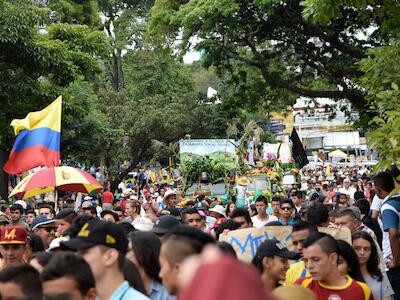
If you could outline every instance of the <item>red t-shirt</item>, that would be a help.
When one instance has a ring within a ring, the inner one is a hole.
[[[313,291],[316,296],[316,300],[349,300],[347,299],[356,300],[374,300],[370,289],[365,283],[359,282],[353,279],[346,275],[346,284],[342,286],[329,286],[325,285],[318,281],[313,281],[311,277],[307,277],[296,279],[295,283],[307,288]]]
[[[114,199],[114,195],[109,191],[105,191],[102,196],[102,203],[112,203],[112,202]]]

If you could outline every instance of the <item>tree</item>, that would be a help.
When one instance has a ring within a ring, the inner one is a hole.
[[[87,25],[91,27],[99,27],[101,24],[101,20],[100,18],[97,4],[95,0],[84,0],[86,1],[78,0],[48,0],[48,8],[52,10],[52,14],[51,17],[53,21],[62,23],[77,24],[82,24]]]
[[[59,23],[53,25],[50,17],[50,12],[48,8],[40,5],[35,1],[25,0],[21,1],[0,1],[0,79],[0,98],[2,105],[0,116],[0,192],[2,197],[7,197],[7,175],[3,172],[2,167],[7,158],[15,138],[9,125],[10,121],[15,118],[23,118],[28,112],[42,109],[59,95],[63,89],[76,79],[82,77],[86,79],[93,78],[93,74],[100,71],[97,58],[107,54],[108,49],[105,35],[84,25],[75,25]],[[38,30],[46,24],[45,30]]]
[[[360,60],[358,67],[362,74],[358,79],[357,84],[363,89],[365,97],[368,103],[365,108],[377,114],[373,119],[369,120],[368,141],[379,154],[379,162],[375,169],[390,169],[393,164],[400,166],[400,113],[398,109],[400,102],[400,80],[398,75],[400,68],[400,13],[400,4],[396,1],[346,1],[342,0],[332,1],[325,0],[321,1],[305,0],[305,16],[314,22],[327,23],[342,17],[344,10],[352,10],[365,17],[365,22],[371,23],[371,31],[379,18],[380,27],[372,35],[384,32],[391,40],[381,45],[377,45],[366,52],[368,56]]]
[[[172,144],[189,135],[193,138],[225,137],[226,118],[220,113],[219,106],[208,102],[208,100],[196,93],[194,83],[188,67],[178,62],[168,54],[155,52],[151,50],[143,50],[141,51],[132,51],[125,55],[123,59],[126,86],[127,100],[121,108],[119,123],[123,126],[126,138],[126,144],[132,164],[130,169],[119,175],[115,174],[115,179],[112,184],[112,188],[116,186],[124,176],[142,160],[149,160],[153,158],[154,152],[152,141],[157,140],[166,144]],[[168,157],[159,157],[165,161],[166,163]]]
[[[357,66],[360,60],[367,57],[369,49],[388,44],[392,33],[388,29],[389,24],[393,28],[394,17],[399,14],[400,9],[397,1],[353,1],[359,5],[348,5],[349,1],[289,0],[281,1],[271,0],[239,1],[231,0],[215,1],[211,0],[199,1],[157,0],[151,11],[148,30],[150,40],[157,45],[163,47],[172,47],[178,37],[182,34],[181,54],[192,48],[191,42],[195,36],[197,41],[195,48],[204,54],[205,64],[217,66],[229,72],[231,64],[238,64],[240,70],[250,68],[257,70],[275,100],[285,97],[275,97],[285,91],[297,96],[316,97],[325,97],[335,99],[348,99],[363,114],[367,103],[363,89],[356,82],[365,73]],[[320,12],[321,19],[303,18],[312,16],[315,11]],[[271,95],[267,94],[264,99],[268,99]]]
[[[149,8],[153,4],[153,0],[97,0],[100,10],[105,17],[104,24],[104,30],[112,41],[113,50],[111,58],[104,61],[108,76],[114,90],[119,91],[123,90],[124,86],[124,78],[122,62],[122,57],[123,51],[128,51],[135,48],[140,49],[143,45],[146,22],[146,16]]]

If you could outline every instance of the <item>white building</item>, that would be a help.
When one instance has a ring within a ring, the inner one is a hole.
[[[355,154],[359,154],[361,150],[366,150],[365,138],[361,137],[358,131],[354,130],[349,122],[349,118],[342,109],[345,108],[349,111],[351,111],[351,104],[345,100],[339,102],[324,98],[320,98],[313,100],[305,98],[298,98],[293,108],[293,115],[294,125],[303,144],[306,150],[313,151],[317,151],[323,149],[327,151],[335,149],[341,149]],[[356,119],[358,115],[352,111],[350,117]]]

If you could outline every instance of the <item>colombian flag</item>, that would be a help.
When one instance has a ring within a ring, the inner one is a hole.
[[[58,166],[60,162],[60,144],[61,122],[62,98],[60,95],[58,98],[45,108],[43,110],[29,113],[25,119],[16,119],[12,121],[10,125],[14,128],[14,132],[17,137],[10,154],[9,159],[3,167],[4,171],[10,174],[18,174],[39,166],[47,166],[49,167]]]

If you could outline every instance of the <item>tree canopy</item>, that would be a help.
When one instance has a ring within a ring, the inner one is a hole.
[[[366,105],[365,93],[356,82],[363,74],[357,63],[367,57],[369,49],[388,44],[396,26],[395,19],[400,10],[398,1],[345,1],[287,0],[283,1],[269,0],[241,1],[229,0],[217,1],[211,0],[199,1],[157,0],[151,11],[148,31],[150,41],[162,47],[173,47],[175,40],[181,36],[180,52],[184,53],[193,47],[203,53],[205,64],[221,67],[228,71],[237,69],[229,67],[238,63],[240,70],[251,68],[256,70],[268,88],[264,99],[287,99],[282,91],[287,91],[297,96],[324,97],[335,99],[348,99],[362,114]],[[241,79],[239,85],[244,83]]]

